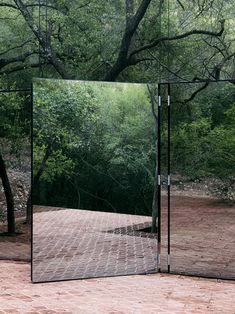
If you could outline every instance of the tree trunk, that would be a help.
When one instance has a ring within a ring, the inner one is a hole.
[[[26,205],[26,221],[25,223],[29,225],[31,224],[32,210],[31,194],[32,194],[31,190],[30,188],[29,194]]]
[[[38,183],[43,173],[46,166],[46,163],[51,154],[53,150],[53,146],[54,140],[52,140],[52,142],[48,144],[45,154],[39,169],[35,176],[34,176],[31,188],[28,196],[26,208],[26,224],[30,224],[31,223],[32,207],[32,193],[34,188]]]
[[[2,182],[6,199],[7,207],[7,215],[8,229],[8,233],[11,234],[15,234],[15,225],[14,206],[14,201],[12,192],[6,169],[4,161],[0,152],[0,175]]]
[[[155,147],[155,162],[156,166],[155,167],[154,186],[153,196],[152,207],[152,220],[151,231],[152,233],[156,233],[158,231],[157,228],[158,210],[159,212],[158,203],[158,197],[159,199],[158,190],[158,137],[158,117],[155,111],[155,107],[156,101],[154,95],[157,91],[151,91],[151,88],[147,85],[150,97],[151,103],[151,108],[155,124],[155,132],[156,136]]]
[[[154,190],[153,194],[152,209],[152,220],[151,231],[152,233],[156,233],[157,231],[157,227],[158,209],[158,169],[157,158],[156,159],[155,175],[154,182]],[[157,147],[157,142],[156,145]],[[157,157],[157,153],[156,156]]]

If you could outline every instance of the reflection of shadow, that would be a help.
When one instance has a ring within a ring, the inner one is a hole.
[[[143,237],[157,239],[157,234],[155,233],[151,233],[151,222],[149,221],[143,223],[126,226],[125,227],[115,228],[116,229],[105,231],[111,233],[128,235],[130,236]]]
[[[151,225],[151,217],[82,210],[67,209],[55,210],[55,208],[49,208],[35,207],[34,211],[33,240],[33,282],[84,278],[121,275],[150,273],[156,270],[157,240],[149,236],[140,236],[143,232],[134,231],[139,235],[131,235],[122,233],[116,233],[117,229],[122,230],[130,230],[131,226],[135,226],[133,230]]]

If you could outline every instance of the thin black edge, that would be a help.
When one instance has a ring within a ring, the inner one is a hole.
[[[170,273],[170,263],[171,243],[171,191],[170,182],[168,182],[167,201],[167,226],[168,232],[167,237],[168,237],[167,241],[168,251],[168,258],[167,256],[168,263],[167,267],[168,269],[168,273]],[[168,171],[167,169],[168,175],[168,181],[171,175],[171,171],[170,167],[171,163],[171,152],[170,148],[171,144],[171,106],[170,101],[171,103],[170,95],[171,97],[170,90],[170,84],[168,84],[168,101],[169,101],[167,110],[168,112],[167,117],[168,115],[168,141],[167,145],[168,153],[167,151],[168,158],[168,167],[167,165]]]
[[[119,277],[136,276],[148,276],[157,275],[159,274],[157,270],[156,268],[156,270],[148,272],[138,273],[140,274],[133,273],[122,275],[105,276],[105,275],[97,277],[88,277],[80,278],[64,279],[60,279],[44,281],[36,281],[32,283],[36,285],[39,284],[51,283],[60,282],[78,281],[89,280],[90,280],[102,278],[115,278]],[[167,272],[163,271],[162,270],[161,275],[174,276],[192,278],[201,278],[216,281],[224,281],[231,282],[233,285],[235,281],[235,276],[234,278],[222,277],[209,276],[203,275],[199,275],[182,273],[174,272],[174,271],[169,274]]]
[[[233,83],[235,83],[235,79],[230,79],[214,80],[207,79],[203,80],[187,81],[167,81],[159,83],[157,84],[162,85],[170,85],[168,84],[172,85],[185,84],[194,84],[211,83],[221,83],[226,82],[235,84]]]
[[[157,258],[158,262],[157,269],[158,267],[158,272],[161,272],[161,183],[159,184],[158,182],[158,228],[157,226],[158,232],[158,254]],[[157,154],[158,154],[157,158],[158,162],[158,169],[157,174],[158,172],[158,179],[161,174],[161,107],[158,103],[158,129],[157,133],[158,147],[157,151],[158,150]],[[158,97],[161,97],[161,86],[162,85],[158,84]]]
[[[31,97],[30,108],[31,118],[30,137],[31,156],[31,188],[30,186],[31,194],[30,202],[31,214],[31,246],[31,260],[30,258],[31,264],[31,281],[33,281],[33,204],[32,200],[33,190],[33,81],[31,84]]]
[[[113,278],[120,277],[137,276],[145,276],[156,275],[158,272],[156,268],[155,270],[151,270],[147,272],[142,272],[138,274],[134,273],[125,274],[115,275],[103,275],[95,277],[88,277],[80,278],[82,277],[67,279],[59,279],[44,281],[32,281],[32,283],[37,285],[38,284],[50,283],[59,282],[77,281],[90,280],[102,278]]]
[[[234,284],[235,280],[235,275],[233,278],[229,277],[219,276],[216,277],[216,274],[215,276],[211,275],[200,274],[193,274],[181,272],[173,271],[172,272],[171,270],[170,275],[178,276],[182,276],[192,278],[200,278],[219,281],[221,280],[224,281],[233,282]],[[161,272],[164,273],[168,275],[168,273],[166,272]]]

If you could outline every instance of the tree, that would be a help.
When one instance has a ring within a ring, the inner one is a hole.
[[[137,81],[144,82],[164,80],[184,80],[205,81],[204,86],[188,97],[185,106],[199,93],[208,86],[208,79],[216,80],[225,78],[234,79],[235,70],[234,65],[235,50],[233,29],[234,25],[233,14],[234,0],[225,1],[221,0],[176,1],[152,0],[127,0],[109,1],[104,5],[99,1],[74,0],[71,7],[71,1],[66,0],[62,1],[48,0],[47,5],[42,2],[40,22],[39,24],[39,1],[17,0],[7,0],[1,3],[1,20],[3,37],[0,44],[0,74],[10,85],[16,82],[19,87],[31,80],[32,76],[43,70],[48,77],[55,77],[98,80],[119,81]]]
[[[61,174],[65,177],[68,175],[72,175],[74,167],[74,163],[70,156],[70,152],[74,147],[80,147],[82,144],[82,138],[86,136],[87,130],[96,120],[96,109],[93,103],[96,98],[92,91],[83,87],[74,89],[68,84],[48,82],[40,82],[35,81],[35,87],[36,93],[34,97],[35,101],[33,116],[34,116],[34,128],[33,132],[34,144],[34,172],[33,189],[36,189],[40,179],[43,175],[46,181],[52,181]]]
[[[144,78],[148,80],[153,73],[151,67],[156,70],[160,61],[164,76],[170,76],[177,79],[187,77],[191,72],[191,78],[218,78],[225,74],[234,57],[234,46],[229,44],[233,36],[229,29],[230,19],[226,25],[223,16],[229,16],[233,1],[231,0],[225,3],[221,0],[215,1],[194,1],[193,4],[185,1],[170,1],[171,12],[177,12],[177,15],[171,15],[169,22],[170,31],[167,25],[167,6],[165,0],[121,0],[117,2],[110,1],[104,6],[97,1],[74,1],[72,8],[67,1],[48,1],[48,5],[42,4],[42,16],[47,16],[48,20],[41,18],[40,29],[38,23],[39,4],[20,0],[2,3],[3,13],[3,24],[5,28],[11,25],[17,35],[17,44],[11,46],[1,53],[1,73],[12,73],[16,71],[25,71],[25,69],[39,67],[37,41],[41,48],[41,61],[50,73],[54,76],[58,73],[62,78],[78,78],[103,79],[111,81],[130,78],[132,70],[135,66],[135,80],[143,79],[143,68],[148,70]],[[10,12],[13,19],[17,14],[20,14],[19,22],[14,22],[4,19],[5,14]],[[168,65],[166,56],[174,54],[179,57]],[[24,34],[17,29],[19,23],[23,26]],[[205,53],[198,56],[197,51],[205,49]],[[57,71],[53,75],[51,66]],[[195,60],[192,71],[192,60]],[[211,24],[211,15],[214,19]]]
[[[14,206],[14,201],[12,192],[6,169],[6,167],[0,151],[0,175],[2,182],[5,194],[7,205],[7,212],[8,230],[8,234],[10,235],[14,235],[15,233],[15,225]]]
[[[0,113],[1,117],[0,126],[0,142],[1,146],[0,153],[0,175],[5,195],[7,206],[7,210],[8,232],[11,235],[15,234],[14,200],[14,199],[9,179],[7,173],[7,169],[6,165],[4,161],[4,153],[15,156],[19,160],[23,148],[28,139],[27,135],[29,127],[29,120],[30,112],[27,114],[25,114],[25,108],[28,112],[27,104],[28,106],[27,96],[16,93],[10,93],[1,93],[0,102]]]

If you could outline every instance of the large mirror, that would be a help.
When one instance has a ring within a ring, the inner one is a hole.
[[[33,85],[33,230],[32,282],[41,282],[96,277],[151,273],[156,271],[157,261],[157,233],[151,231],[152,218],[151,217],[156,155],[156,133],[154,119],[151,108],[150,86],[140,84],[71,81],[36,79]]]
[[[161,87],[164,109],[162,113],[162,136],[161,140],[162,148],[162,192],[162,263],[161,267],[164,272],[169,269],[172,273],[231,279],[235,279],[235,145],[235,87],[234,82],[207,82],[164,84]],[[170,153],[170,199],[168,196],[167,175],[169,171],[167,154]],[[168,94],[170,99],[170,107],[167,106]]]

